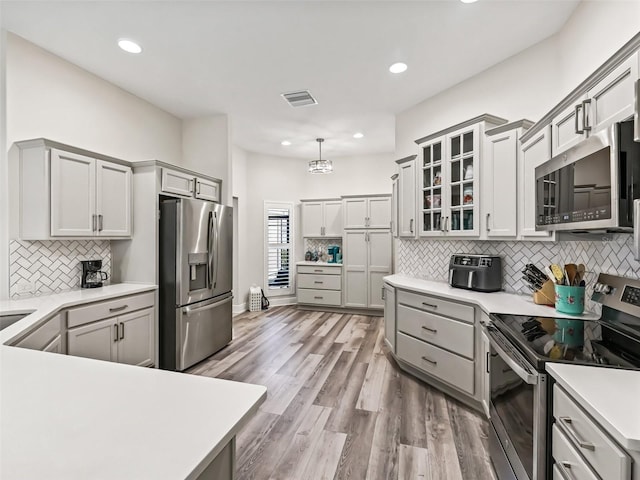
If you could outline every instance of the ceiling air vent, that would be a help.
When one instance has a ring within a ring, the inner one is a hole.
[[[297,107],[317,104],[317,102],[308,91],[304,90],[300,91],[286,93],[282,94],[285,100],[293,107]]]

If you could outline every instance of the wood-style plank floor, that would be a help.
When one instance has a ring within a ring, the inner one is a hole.
[[[245,313],[234,318],[234,340],[229,346],[191,369],[189,373],[265,385],[269,395],[257,414],[243,429],[237,438],[237,479],[280,479],[303,480],[326,479],[382,480],[431,479],[495,479],[488,455],[487,422],[472,410],[400,370],[383,343],[383,319],[379,317],[305,311],[290,307],[271,307],[266,312]]]

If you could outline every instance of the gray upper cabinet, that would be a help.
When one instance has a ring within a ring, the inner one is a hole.
[[[417,208],[416,197],[416,155],[414,155],[397,161],[399,169],[398,182],[398,200],[397,209],[398,221],[397,219],[398,236],[404,238],[417,238],[417,227],[416,212]]]
[[[303,237],[314,238],[338,238],[342,236],[342,199],[322,199],[320,200],[301,200],[302,228],[302,233]]]
[[[199,177],[193,172],[163,166],[161,170],[161,192],[171,196],[188,197],[217,202],[221,202],[221,181],[214,179],[207,179]]]
[[[571,105],[555,115],[552,120],[552,155],[555,156],[570,148],[589,136],[608,127],[614,123],[628,118],[634,115],[635,83],[638,78],[639,66],[639,53],[636,51],[605,75],[593,85],[575,98]]]
[[[126,162],[43,139],[15,143],[20,150],[16,183],[19,199],[19,222],[20,238],[28,240],[45,240],[71,238],[130,238],[132,234],[132,169]]]

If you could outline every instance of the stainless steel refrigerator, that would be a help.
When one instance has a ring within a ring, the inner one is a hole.
[[[163,198],[160,202],[159,240],[160,304],[159,324],[160,368],[182,371],[204,359],[221,349],[232,340],[232,208],[216,203],[192,199]]]

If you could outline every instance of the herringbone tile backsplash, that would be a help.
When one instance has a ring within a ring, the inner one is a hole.
[[[103,264],[102,270],[107,272],[111,277],[111,257],[110,242],[106,240],[60,241],[36,241],[10,240],[10,298],[18,298],[53,293],[81,288],[81,260],[102,259]],[[30,282],[35,288],[30,291],[20,291],[20,285]]]
[[[521,271],[527,263],[532,263],[541,268],[552,263],[583,263],[587,270],[586,282],[593,286],[598,274],[602,272],[637,278],[640,274],[640,263],[633,258],[632,235],[626,234],[609,235],[606,241],[569,241],[545,242],[426,240],[422,239],[415,240],[399,239],[396,243],[396,272],[421,278],[448,281],[448,267],[450,256],[455,253],[495,254],[502,256],[504,285],[504,291],[531,294],[521,278]]]

